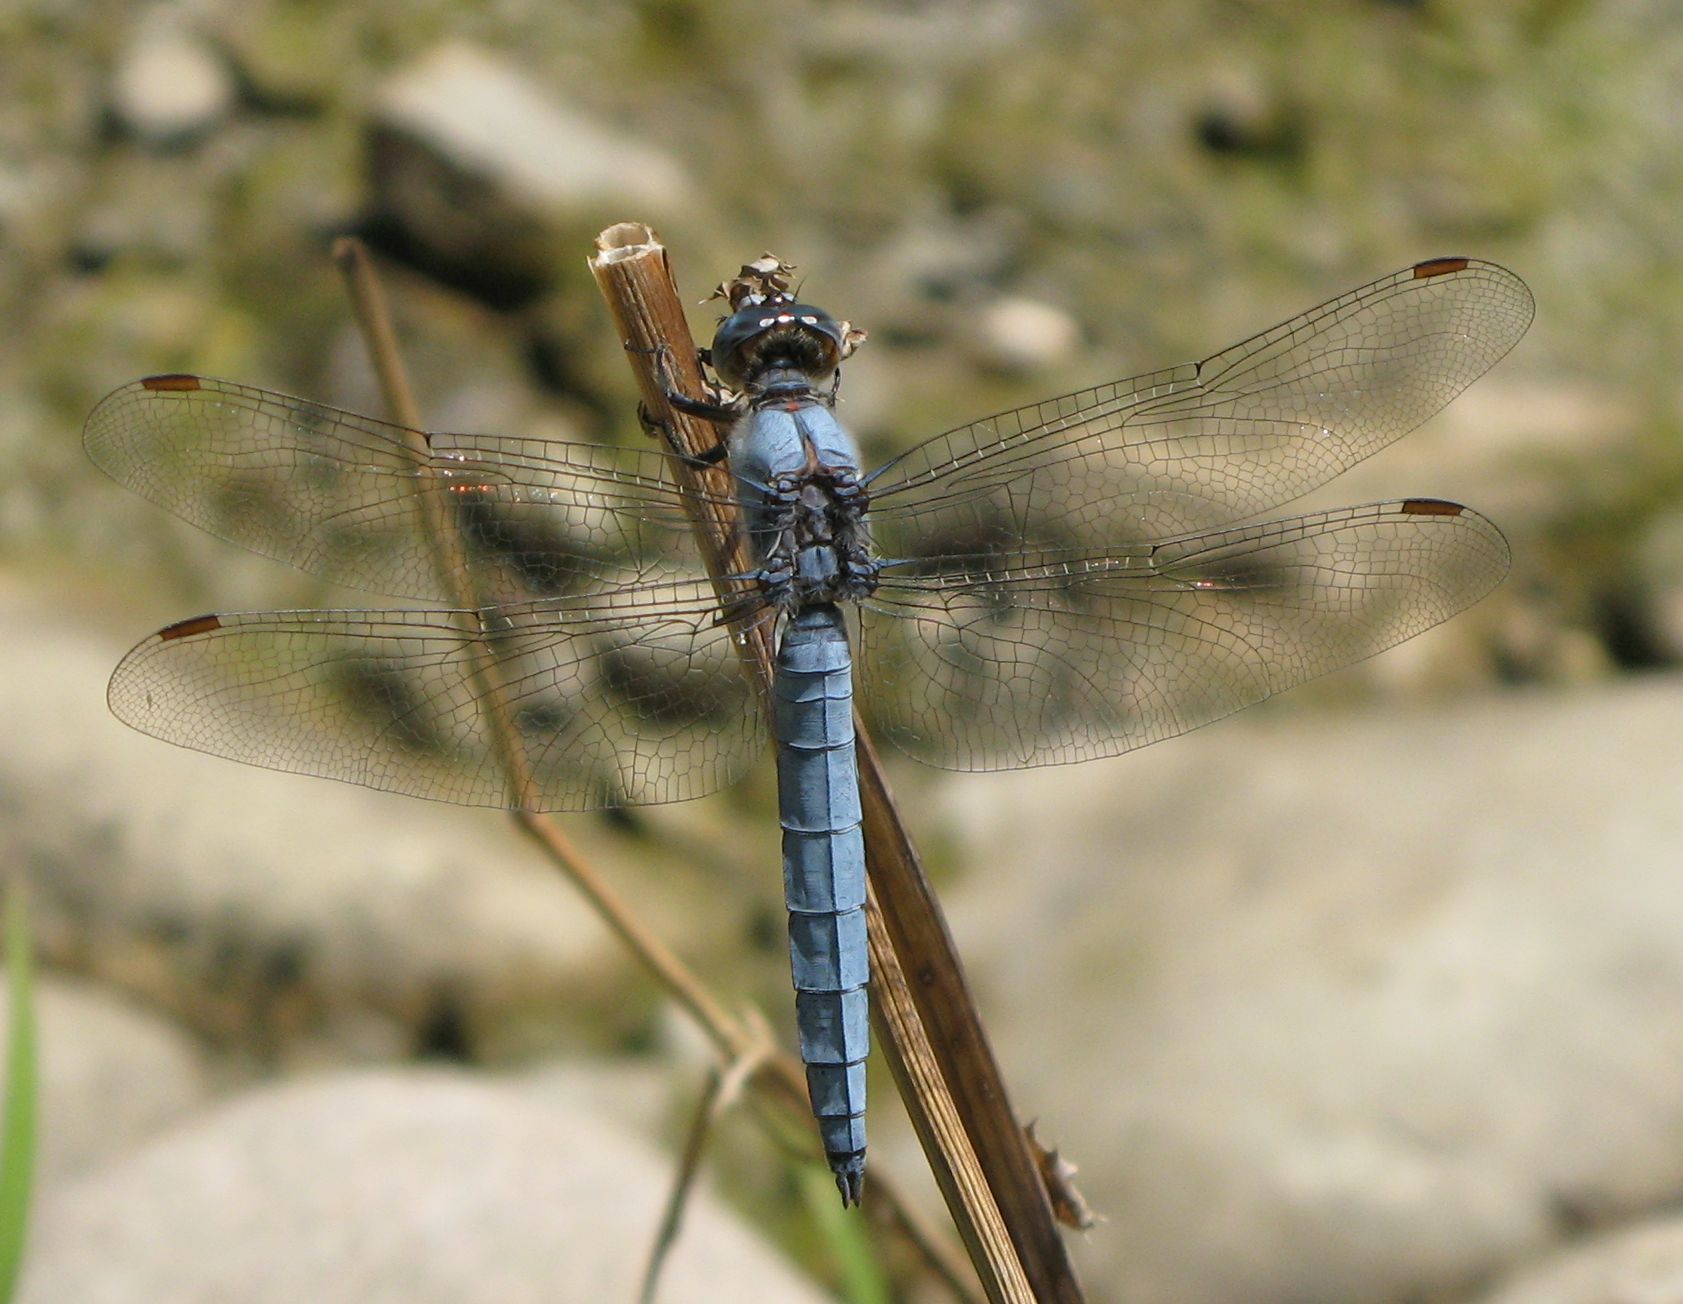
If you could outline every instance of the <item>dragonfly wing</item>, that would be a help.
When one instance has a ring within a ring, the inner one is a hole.
[[[126,384],[101,401],[87,419],[83,440],[92,459],[118,482],[212,534],[355,588],[432,600],[486,604],[576,593],[634,567],[644,580],[676,578],[690,549],[685,518],[659,453],[495,435],[427,434],[331,407],[227,381],[175,374]],[[444,526],[450,551],[440,554],[430,540]]]
[[[952,769],[987,770],[1072,762],[1116,754],[1188,731],[1408,639],[1475,602],[1503,579],[1509,550],[1496,527],[1469,508],[1414,498],[1191,534],[1148,545],[1099,551],[1029,550],[890,567],[862,614],[862,697],[875,729],[918,760]]]
[[[884,556],[904,558],[1030,546],[1087,548],[1140,543],[1249,518],[1295,499],[1397,439],[1438,411],[1511,349],[1533,319],[1533,298],[1519,277],[1491,263],[1459,258],[1421,263],[1341,296],[1209,358],[1017,409],[939,435],[887,464],[871,481],[873,533]]]
[[[763,750],[765,730],[757,702],[735,661],[730,631],[713,620],[718,605],[706,583],[688,583],[470,611],[314,611],[223,614],[180,622],[139,643],[119,664],[108,689],[112,710],[131,727],[179,745],[251,764],[460,804],[577,810],[688,799],[728,784]]]

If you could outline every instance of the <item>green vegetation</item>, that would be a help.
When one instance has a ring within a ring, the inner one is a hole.
[[[37,1070],[31,950],[25,893],[21,881],[14,881],[6,894],[4,908],[8,1018],[3,1107],[0,1111],[0,1304],[12,1299],[21,1266],[33,1180],[37,1114]]]

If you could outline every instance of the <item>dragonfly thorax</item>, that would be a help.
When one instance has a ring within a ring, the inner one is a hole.
[[[869,497],[861,481],[858,448],[826,403],[810,395],[751,407],[734,429],[729,446],[730,467],[743,491],[744,525],[769,602],[784,609],[862,597],[875,589],[879,567],[871,553],[865,520]]]
[[[865,495],[853,470],[819,465],[777,476],[754,516],[751,534],[772,602],[781,607],[794,608],[866,597],[877,587],[879,567],[871,552],[864,524]]]

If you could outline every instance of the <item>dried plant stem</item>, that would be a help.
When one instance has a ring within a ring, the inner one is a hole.
[[[872,1002],[882,1045],[959,1231],[989,1300],[1076,1304],[1082,1297],[1025,1136],[1012,1110],[944,920],[896,809],[869,739],[860,725],[858,751],[871,897],[867,913],[873,969]],[[671,410],[663,392],[669,383],[692,395],[700,393],[696,354],[663,246],[642,223],[621,223],[600,233],[590,266],[614,316],[648,410],[690,455],[705,454],[718,439],[712,426]],[[696,499],[701,546],[714,577],[748,569],[740,557],[728,479],[722,469],[700,470],[674,458],[674,473]],[[761,625],[744,651],[744,667],[763,693],[770,683],[770,648]]]
[[[744,1057],[709,1073],[708,1082],[687,1134],[677,1173],[645,1271],[640,1296],[641,1304],[652,1304],[661,1269],[677,1238],[688,1196],[699,1170],[706,1143],[722,1114],[739,1099],[744,1089],[769,1055],[770,1047],[768,1040]]]
[[[698,1023],[726,1064],[750,1064],[760,1068],[752,1082],[805,1124],[809,1119],[805,1080],[800,1064],[784,1053],[765,1059],[763,1037],[727,1010],[683,962],[641,920],[552,819],[530,807],[530,768],[507,713],[507,701],[494,660],[481,656],[473,671],[490,713],[489,722],[510,785],[511,814],[646,970]],[[353,237],[335,243],[332,255],[344,278],[356,322],[369,352],[392,420],[417,433],[425,427],[404,367],[384,295],[365,245]],[[879,1178],[875,1184],[889,1222],[906,1237],[961,1301],[976,1300],[964,1277],[962,1264],[886,1179]],[[422,528],[436,568],[453,607],[466,614],[482,605],[467,580],[456,532],[427,495],[418,495]],[[709,554],[714,574],[726,573],[734,562],[727,554]],[[415,451],[424,458],[429,450],[419,446]]]
[[[474,668],[484,702],[493,713],[490,730],[509,778],[514,816],[520,826],[562,867],[612,929],[705,1028],[720,1051],[733,1060],[751,1047],[747,1034],[656,936],[644,928],[634,913],[551,819],[531,809],[524,797],[530,786],[529,759],[513,742],[517,735],[506,718],[507,698],[488,657]],[[366,340],[384,396],[394,420],[413,433],[425,428],[400,354],[382,290],[365,247],[352,237],[337,241],[333,254],[346,280],[356,320]],[[459,555],[460,541],[448,521],[437,519],[434,498],[418,495],[428,515],[422,524],[440,578],[454,607],[467,613],[481,605],[466,578],[467,570]],[[429,451],[422,446],[414,451],[424,459]]]

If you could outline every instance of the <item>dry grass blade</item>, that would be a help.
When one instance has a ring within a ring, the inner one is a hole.
[[[887,788],[874,749],[861,729],[859,760],[872,900],[869,912],[873,1003],[882,1044],[952,1214],[990,1300],[1078,1302],[1082,1297],[1024,1133],[1015,1118],[945,924]],[[687,453],[702,455],[717,441],[713,427],[669,410],[662,380],[673,380],[690,395],[700,393],[695,351],[663,246],[642,224],[624,223],[603,231],[591,266],[621,333],[649,411]],[[715,575],[741,568],[733,552],[738,535],[727,513],[710,506],[698,522],[704,554]],[[716,505],[728,497],[728,484],[691,478],[706,475],[674,459],[675,475]],[[760,639],[746,667],[763,689],[770,676],[770,648]]]
[[[753,1042],[747,1032],[639,919],[549,818],[512,802],[518,823],[583,892],[597,912],[661,982],[701,1024],[722,1054],[733,1060],[746,1053]],[[373,360],[387,406],[396,422],[418,433],[424,426],[396,344],[389,313],[365,246],[348,237],[337,242],[333,254],[345,278],[354,313]],[[479,606],[478,596],[457,581],[467,570],[452,556],[460,542],[448,521],[429,518],[422,523],[439,572],[455,607],[469,611]],[[527,759],[510,741],[518,735],[504,723],[506,714],[492,664],[478,667],[494,727],[503,760],[510,766],[510,795],[519,796],[529,769]]]
[[[677,1238],[684,1210],[708,1140],[725,1111],[736,1104],[750,1080],[770,1055],[769,1041],[762,1040],[755,1048],[722,1071],[716,1068],[709,1072],[707,1085],[692,1122],[660,1227],[652,1247],[640,1294],[641,1304],[652,1304],[660,1273],[667,1257]]]
[[[810,1121],[803,1071],[791,1056],[782,1054],[763,1060],[764,1039],[741,1020],[733,1018],[698,978],[650,931],[550,817],[520,806],[529,767],[508,727],[495,665],[487,662],[478,669],[492,724],[501,733],[500,752],[509,769],[512,815],[657,982],[696,1020],[726,1063],[762,1068],[750,1084],[805,1126]],[[365,246],[353,237],[337,241],[332,254],[344,278],[355,318],[370,353],[391,418],[415,432],[425,428],[404,367],[384,295]],[[962,1264],[887,1181],[878,1181],[887,1221],[915,1247],[919,1255],[961,1301],[974,1301],[973,1289],[964,1281]],[[477,596],[454,578],[466,573],[454,551],[461,546],[449,522],[429,515],[421,520],[434,560],[455,607],[468,611],[480,605]],[[730,559],[721,555],[709,564],[727,567]]]

